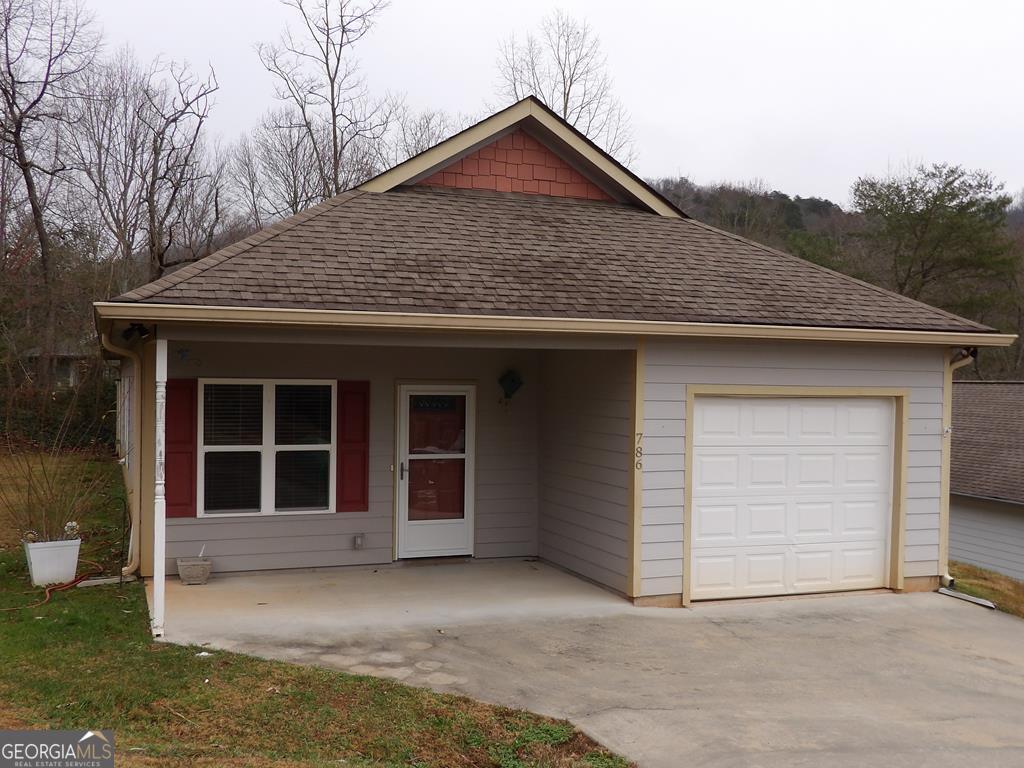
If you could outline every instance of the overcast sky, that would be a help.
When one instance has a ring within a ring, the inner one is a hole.
[[[404,93],[411,105],[479,115],[494,98],[496,51],[499,39],[534,28],[554,6],[588,20],[601,37],[618,94],[632,115],[638,157],[632,169],[644,177],[682,174],[698,182],[758,180],[793,195],[827,197],[845,205],[855,177],[902,168],[908,163],[945,161],[990,170],[1016,195],[1024,186],[1023,4],[1012,0],[979,2],[836,0],[680,0],[673,2],[570,0],[556,4],[534,0],[394,0],[357,53],[372,90]],[[290,14],[275,0],[86,0],[105,32],[108,50],[130,43],[143,60],[161,54],[199,66],[213,65],[221,86],[210,127],[229,141],[252,125],[273,102],[272,86],[253,49],[255,42],[275,40]]]

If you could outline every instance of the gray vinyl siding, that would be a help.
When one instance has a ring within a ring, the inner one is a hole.
[[[539,352],[533,350],[418,348],[207,342],[172,342],[169,351],[170,377],[315,378],[371,381],[369,509],[365,512],[254,517],[207,517],[167,520],[168,573],[175,573],[175,557],[196,555],[203,544],[217,571],[318,567],[392,562],[393,554],[394,486],[396,382],[400,381],[473,381],[477,386],[475,557],[535,556],[537,552],[537,434],[540,392]],[[525,385],[509,403],[502,403],[497,378],[510,367],[521,372]],[[364,533],[364,548],[356,551],[351,544],[356,533]]]
[[[641,588],[641,595],[676,594],[682,592],[686,389],[691,384],[857,387],[898,387],[910,390],[908,455],[909,461],[906,508],[905,577],[937,575],[938,571],[940,508],[940,475],[942,444],[943,349],[881,345],[715,340],[653,341],[646,345],[644,375],[644,443]]]
[[[627,590],[630,511],[630,461],[633,402],[633,352],[559,352],[545,352],[542,359],[543,403],[541,417],[540,512],[539,553],[542,558],[623,593]]]
[[[952,494],[950,516],[950,558],[998,572],[1019,580],[1024,580],[1024,505],[985,500]]]

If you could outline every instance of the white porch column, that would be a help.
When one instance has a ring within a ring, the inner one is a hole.
[[[166,509],[165,486],[165,421],[167,366],[167,340],[159,338],[156,342],[155,382],[155,474],[153,552],[153,600],[151,621],[152,633],[156,638],[164,634],[165,598]]]

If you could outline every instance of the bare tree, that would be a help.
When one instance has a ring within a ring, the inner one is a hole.
[[[385,0],[367,0],[363,4],[352,0],[281,0],[285,5],[295,10],[300,20],[297,33],[288,28],[277,44],[258,44],[257,50],[263,65],[275,79],[277,98],[289,106],[289,122],[281,126],[282,130],[298,129],[304,137],[314,158],[321,198],[334,196],[376,172],[374,147],[386,133],[392,120],[393,105],[389,99],[371,99],[352,54],[353,48],[371,29],[378,14],[386,5]]]
[[[0,274],[7,270],[16,270],[24,268],[28,263],[32,254],[27,241],[31,238],[33,229],[30,218],[27,214],[27,202],[23,193],[22,175],[20,169],[6,153],[0,153]]]
[[[257,229],[265,227],[262,202],[264,197],[263,184],[259,158],[253,137],[249,135],[243,135],[231,148],[228,169],[228,182],[232,195],[232,201],[243,213],[246,219]]]
[[[229,218],[227,199],[227,179],[230,157],[217,145],[208,145],[203,143],[197,149],[193,159],[197,167],[203,169],[202,173],[183,186],[178,195],[176,206],[177,235],[174,249],[168,253],[167,266],[174,266],[197,260],[213,252],[220,244],[222,235]]]
[[[116,282],[118,293],[127,290],[134,259],[145,246],[145,174],[149,145],[145,113],[149,105],[148,91],[156,68],[143,69],[129,49],[124,49],[112,58],[84,73],[81,79],[81,96],[77,101],[75,112],[75,130],[71,131],[70,143],[79,172],[81,187],[94,204],[96,214],[110,241],[110,253],[116,257],[111,264],[111,271],[117,270]]]
[[[270,111],[253,130],[232,148],[229,175],[235,200],[253,226],[259,229],[276,219],[297,213],[323,199],[322,179],[313,145],[305,129],[299,126],[292,109]]]
[[[453,115],[445,111],[436,109],[414,110],[402,103],[395,107],[394,118],[390,130],[378,145],[380,153],[380,165],[385,168],[393,166],[436,145],[476,121],[467,115]]]
[[[614,94],[613,84],[599,38],[587,22],[574,19],[559,10],[542,20],[539,35],[529,34],[521,41],[511,36],[500,44],[498,63],[499,80],[498,93],[505,100],[516,101],[533,94],[578,130],[622,161],[628,163],[634,160],[634,146],[628,113]]]
[[[56,341],[56,323],[54,309],[54,269],[55,249],[46,199],[53,177],[66,169],[63,163],[63,142],[68,116],[68,98],[76,78],[93,62],[98,44],[91,18],[75,0],[0,0],[0,142],[6,155],[12,159],[20,172],[37,244],[43,293],[42,352],[44,376],[48,376]]]
[[[83,74],[71,142],[84,188],[91,199],[122,270],[119,288],[125,291],[127,276],[133,274],[138,255],[145,253],[149,278],[157,278],[168,268],[168,254],[173,251],[178,262],[204,249],[195,247],[199,219],[210,222],[215,229],[222,219],[220,200],[224,167],[203,148],[203,129],[218,85],[212,71],[204,81],[185,66],[157,61],[143,67],[127,48]],[[210,174],[217,175],[216,184],[211,187]]]
[[[206,79],[201,79],[184,66],[170,65],[165,80],[153,84],[147,89],[146,108],[142,113],[148,142],[147,155],[143,170],[144,183],[143,198],[146,219],[147,247],[150,279],[160,278],[167,270],[167,254],[175,243],[175,230],[180,212],[180,198],[188,187],[201,181],[206,172],[201,163],[202,130],[212,106],[212,96],[218,87],[214,72],[210,72]]]

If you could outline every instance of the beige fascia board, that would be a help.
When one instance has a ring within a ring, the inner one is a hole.
[[[120,302],[96,302],[94,306],[100,321],[135,321],[256,325],[310,326],[431,331],[504,332],[724,338],[914,344],[975,347],[1007,347],[1018,337],[1013,334],[762,325],[640,321],[632,320],[412,313],[188,305]]]
[[[435,169],[489,142],[526,118],[532,118],[625,192],[657,214],[668,217],[679,218],[680,212],[651,192],[648,188],[571,130],[561,121],[530,99],[524,99],[443,142],[360,185],[358,189],[369,192],[381,193],[423,177]]]

